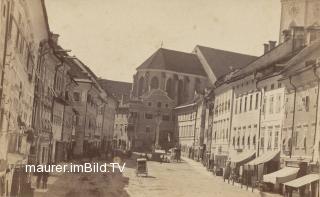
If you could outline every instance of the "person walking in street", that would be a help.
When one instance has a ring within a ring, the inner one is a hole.
[[[42,179],[43,189],[47,189],[47,184],[49,176],[49,172],[44,171],[42,175]]]
[[[36,188],[39,189],[40,187],[40,185],[42,177],[42,173],[41,172],[37,172],[36,170],[35,175],[37,177],[36,182]],[[37,167],[38,169],[39,164],[38,162]]]

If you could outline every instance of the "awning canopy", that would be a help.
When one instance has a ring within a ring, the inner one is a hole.
[[[304,176],[288,182],[284,183],[284,185],[295,188],[298,188],[305,185],[309,184],[313,182],[318,181],[320,180],[320,175],[316,174],[309,174]]]
[[[295,179],[299,170],[299,168],[287,167],[285,167],[275,172],[268,174],[264,175],[263,177],[263,181],[265,182],[274,183],[272,184],[280,183],[284,183],[292,180]]]
[[[240,165],[249,161],[253,159],[254,159],[255,155],[255,151],[245,151],[247,152],[243,152],[235,155],[231,155],[230,157],[231,167],[237,167],[235,166]]]
[[[268,162],[272,160],[279,160],[280,158],[280,151],[272,151],[265,153],[251,161],[245,164],[247,166],[254,166],[262,164]]]

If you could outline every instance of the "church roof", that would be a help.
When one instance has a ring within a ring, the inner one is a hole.
[[[198,48],[208,64],[209,64],[214,75],[218,78],[232,71],[233,70],[241,68],[258,58],[255,56],[227,51],[198,45],[198,46],[195,47]]]
[[[198,58],[195,54],[182,52],[163,48],[160,48],[138,67],[137,70],[144,69],[151,69],[166,70],[184,73],[191,74],[199,75],[203,76],[207,76],[205,71],[202,66]]]

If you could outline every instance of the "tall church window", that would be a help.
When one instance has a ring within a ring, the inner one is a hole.
[[[153,77],[151,80],[151,86],[150,84],[151,88],[152,89],[158,89],[159,87],[159,81],[157,77]]]

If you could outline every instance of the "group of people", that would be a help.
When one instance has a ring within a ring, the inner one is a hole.
[[[44,171],[42,172],[35,172],[36,178],[37,176],[36,188],[39,189],[47,189],[47,185],[48,179],[50,175],[49,172]]]

